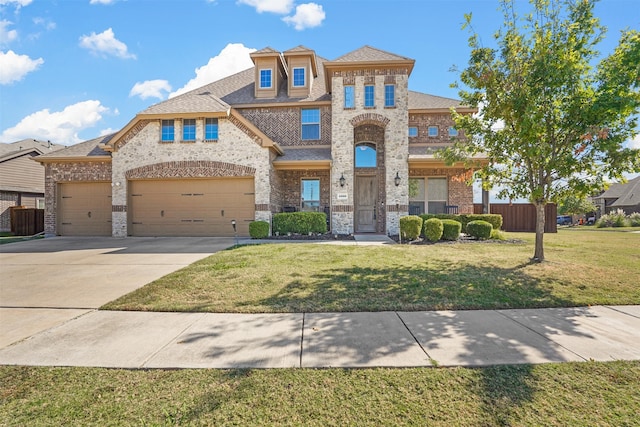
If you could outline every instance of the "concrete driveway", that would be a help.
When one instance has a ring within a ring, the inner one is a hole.
[[[97,308],[156,279],[233,245],[233,238],[134,238],[119,239],[108,237],[55,237],[44,239],[0,245],[0,348],[67,321]]]

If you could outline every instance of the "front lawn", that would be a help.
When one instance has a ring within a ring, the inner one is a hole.
[[[390,426],[401,425],[456,426],[636,426],[640,409],[640,362],[587,362],[561,364],[502,366],[479,369],[456,368],[376,369],[352,370],[333,369],[231,370],[121,370],[93,368],[0,367],[0,426],[90,425],[105,426],[153,425],[243,425],[250,426],[287,425],[325,426],[352,425]]]
[[[322,244],[271,244],[243,246],[220,252],[160,279],[103,307],[107,309],[121,310],[240,312],[309,312],[524,308],[599,305],[604,304],[640,304],[640,233],[597,233],[575,230],[561,230],[556,234],[545,234],[546,263],[534,264],[528,262],[533,253],[533,234],[511,233],[507,237],[525,240],[524,244],[502,243],[468,243],[423,245],[345,246]]]

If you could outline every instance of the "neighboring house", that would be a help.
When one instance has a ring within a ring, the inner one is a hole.
[[[286,211],[318,211],[327,213],[331,231],[336,234],[365,233],[399,234],[399,217],[409,213],[446,212],[473,213],[473,191],[465,182],[472,172],[461,164],[448,166],[433,153],[458,137],[449,111],[454,106],[460,113],[474,113],[456,100],[409,91],[409,80],[415,60],[366,46],[330,61],[301,46],[282,52],[267,48],[251,53],[254,67],[152,106],[136,115],[124,128],[115,134],[97,138],[39,158],[47,170],[45,230],[48,234],[70,235],[157,236],[233,236],[231,221],[236,219],[239,235],[248,235],[248,223],[254,220],[270,221],[274,213]]]
[[[37,208],[44,209],[44,185],[45,179],[43,167],[31,159],[64,148],[64,146],[31,139],[25,139],[12,143],[0,143],[0,231],[11,231],[11,225],[10,208],[16,206],[24,206],[28,208]]]
[[[599,208],[599,213],[607,214],[618,209],[623,210],[628,215],[634,212],[640,212],[640,176],[630,180],[626,183],[617,183],[613,184],[604,192],[600,195],[593,198],[594,202]]]

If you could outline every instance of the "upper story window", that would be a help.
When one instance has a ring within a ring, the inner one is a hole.
[[[210,141],[218,140],[218,118],[205,118],[205,140]]]
[[[313,109],[302,109],[301,114],[302,140],[320,140],[320,111],[317,107]]]
[[[299,68],[293,68],[293,87],[304,87],[305,85],[305,68],[301,67]]]
[[[355,108],[355,89],[353,85],[348,85],[344,86],[344,108]]]
[[[268,89],[272,87],[272,70],[270,69],[261,69],[260,72],[260,88],[264,89]]]
[[[374,89],[375,89],[374,85],[365,85],[364,88],[364,106],[367,107],[374,107],[375,105],[375,94]]]
[[[418,128],[413,126],[408,128],[408,136],[411,137],[417,137],[418,135]]]
[[[385,86],[385,102],[384,106],[387,107],[395,107],[395,85],[389,84]]]
[[[428,136],[431,137],[437,137],[438,135],[438,127],[436,126],[429,126],[428,129]]]
[[[173,142],[174,140],[174,133],[175,131],[174,120],[162,120],[161,123],[161,141],[166,142]]]
[[[183,122],[183,135],[182,140],[185,141],[195,141],[196,139],[196,123],[195,119],[184,119]]]
[[[449,136],[452,137],[457,137],[458,135],[458,130],[454,127],[449,127]]]

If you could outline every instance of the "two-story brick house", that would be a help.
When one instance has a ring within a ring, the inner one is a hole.
[[[152,106],[136,115],[124,128],[115,134],[90,140],[40,158],[46,169],[46,233],[64,235],[162,236],[232,236],[231,220],[236,220],[239,235],[248,235],[248,223],[254,220],[270,220],[274,212],[308,210],[326,212],[333,234],[370,233],[398,234],[400,216],[410,213],[455,211],[473,213],[473,192],[465,182],[471,172],[462,165],[446,166],[433,152],[459,137],[450,116],[450,107],[469,114],[475,111],[462,106],[455,100],[409,91],[409,80],[415,60],[365,46],[329,62],[302,46],[282,52],[267,48],[251,53],[254,67]]]

